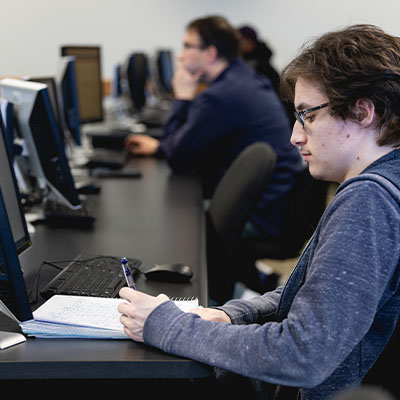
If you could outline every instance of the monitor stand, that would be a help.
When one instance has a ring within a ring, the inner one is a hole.
[[[26,340],[25,336],[19,333],[14,332],[10,332],[0,331],[0,350],[2,350],[15,345],[25,342]]]

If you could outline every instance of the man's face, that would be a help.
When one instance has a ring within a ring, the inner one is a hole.
[[[242,36],[240,39],[240,50],[245,54],[249,53],[254,50],[255,46],[255,42],[249,38]]]
[[[350,121],[345,121],[330,115],[330,111],[329,106],[304,115],[305,127],[297,120],[294,126],[291,138],[291,143],[300,148],[304,161],[308,163],[310,173],[314,178],[341,183],[351,176],[352,166],[357,156],[357,148],[355,140],[352,138],[357,138],[356,130],[359,129],[358,125]],[[324,95],[317,85],[310,81],[299,78],[296,83],[294,104],[297,111],[300,111],[318,106],[328,102],[326,95]]]
[[[206,53],[202,47],[202,43],[201,39],[199,35],[196,31],[192,30],[187,30],[184,36],[183,43],[183,49],[179,56],[179,60],[187,70],[193,74],[206,68]]]

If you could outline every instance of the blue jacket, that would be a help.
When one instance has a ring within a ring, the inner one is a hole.
[[[286,111],[268,79],[258,74],[241,60],[233,61],[219,76],[214,82],[191,102],[180,100],[174,102],[172,114],[164,128],[164,134],[160,142],[160,150],[166,157],[173,171],[189,173],[193,172],[202,175],[205,197],[211,197],[217,183],[237,155],[248,145],[258,141],[269,143],[277,154],[277,164],[269,184],[266,188],[256,214],[251,218],[255,226],[269,235],[274,236],[280,233],[282,217],[285,210],[282,206],[282,198],[292,186],[294,173],[301,169],[301,158],[297,149],[290,144],[291,129]]]
[[[372,164],[359,175],[343,183],[323,215],[313,237],[304,251],[285,286],[251,300],[232,300],[221,307],[231,318],[233,325],[205,321],[194,315],[182,313],[172,302],[163,303],[151,313],[144,326],[144,341],[165,351],[200,361],[213,366],[268,383],[301,388],[302,400],[330,399],[334,394],[349,387],[359,385],[367,372],[376,361],[391,336],[400,311],[400,150],[395,150]],[[395,186],[389,187],[380,181],[383,175]]]

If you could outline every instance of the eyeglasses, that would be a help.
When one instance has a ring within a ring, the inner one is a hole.
[[[183,44],[183,48],[184,50],[191,49],[195,49],[202,50],[206,47],[203,45],[192,44],[185,42]]]
[[[311,108],[300,111],[295,110],[294,113],[295,116],[297,121],[301,123],[303,128],[305,127],[305,120],[303,116],[311,112],[313,112],[326,107],[330,104],[328,103],[324,103],[324,104]]]

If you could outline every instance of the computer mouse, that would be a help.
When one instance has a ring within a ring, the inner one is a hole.
[[[89,183],[81,185],[76,184],[76,188],[79,194],[96,194],[100,193],[101,189],[101,186],[93,182],[94,183]]]
[[[155,281],[169,282],[173,282],[182,283],[189,282],[193,275],[193,273],[190,267],[184,264],[176,263],[169,264],[156,264],[144,272],[147,279]]]

